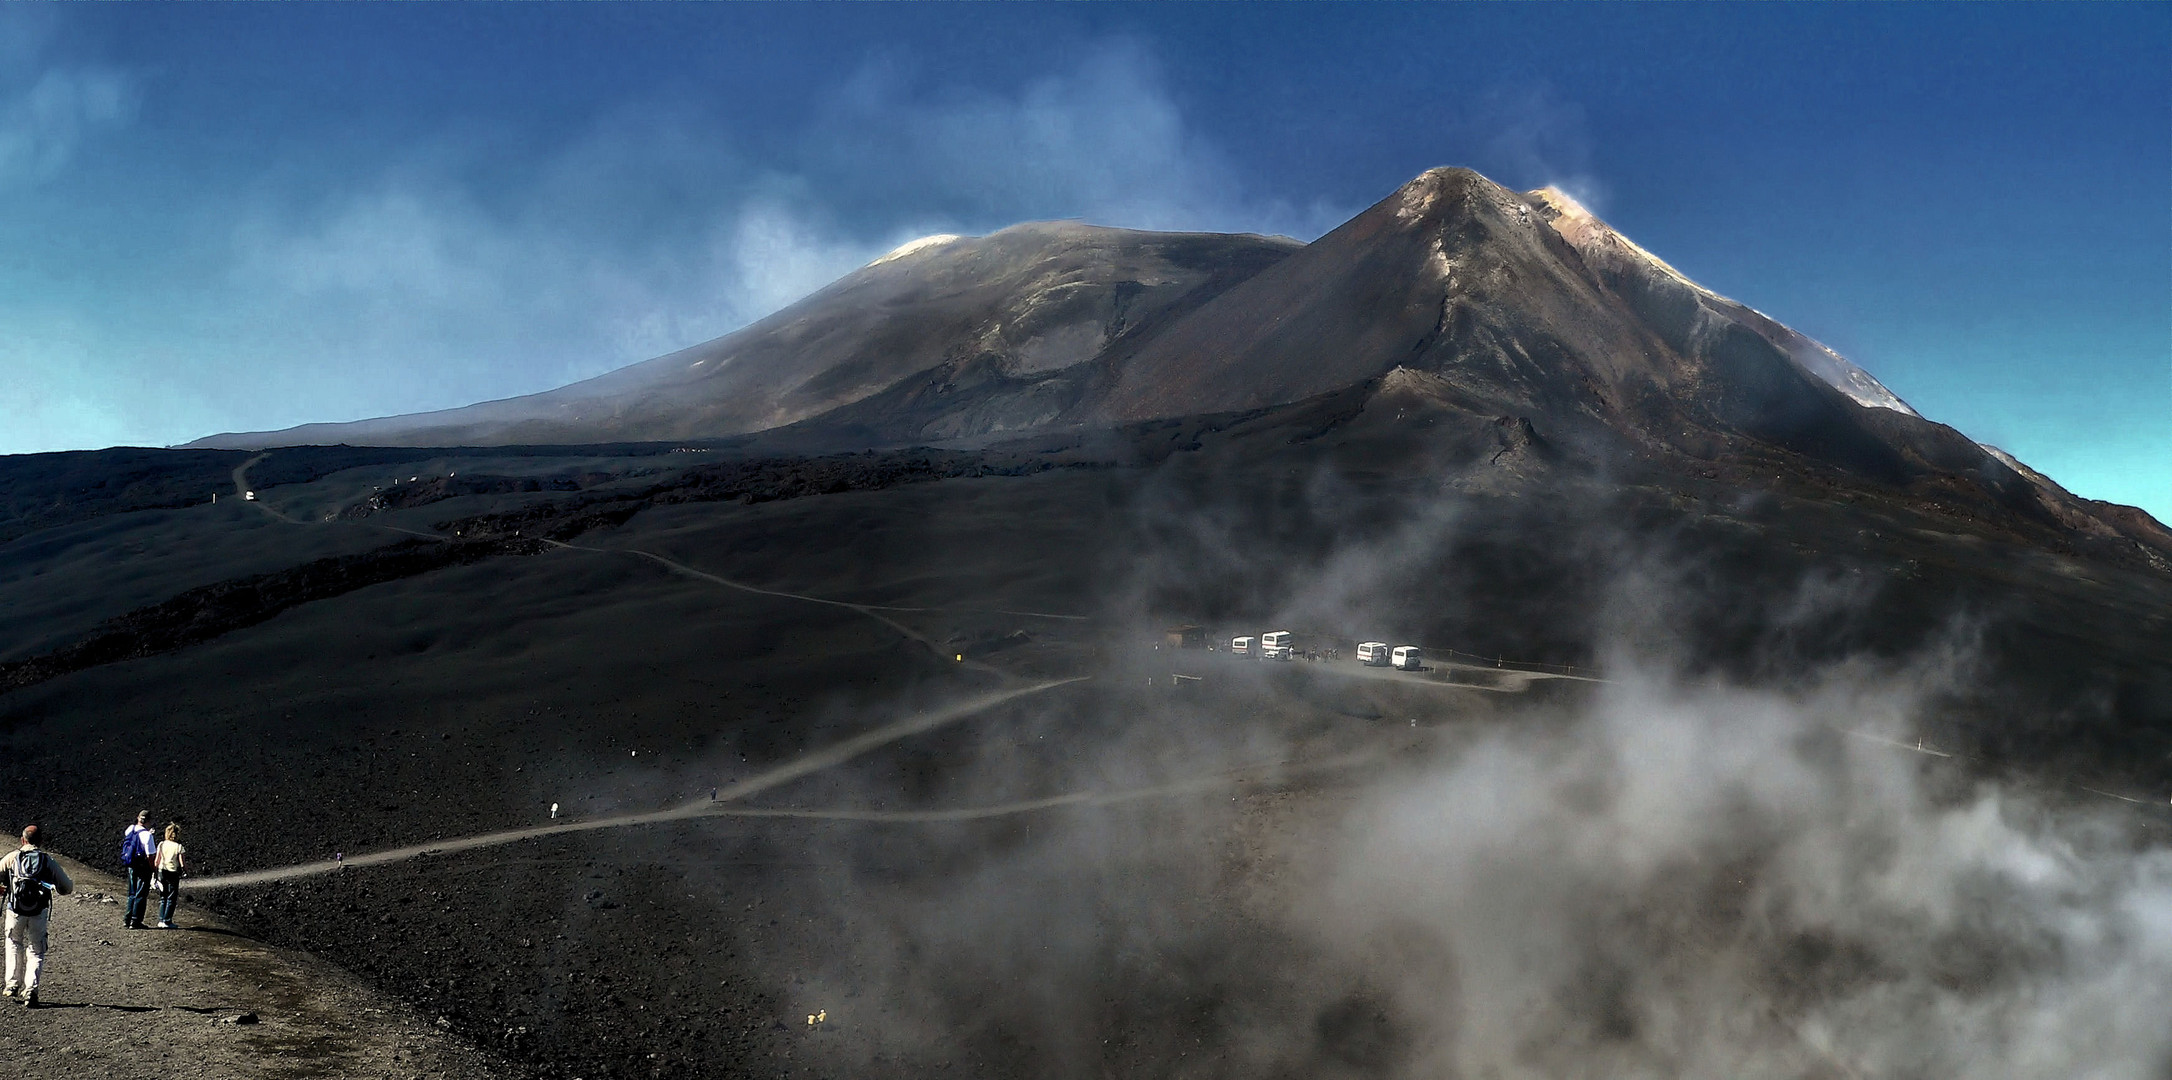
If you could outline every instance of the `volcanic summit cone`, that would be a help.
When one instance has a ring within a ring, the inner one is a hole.
[[[1462,168],[1430,171],[1303,250],[1216,298],[1123,363],[1102,409],[1117,420],[1261,407],[1301,399],[1407,368],[1439,376],[1466,409],[1543,418],[1554,431],[1707,455],[1732,438],[1747,438],[1819,456],[1888,478],[1905,474],[1904,451],[1887,443],[1861,404],[1793,358],[1791,349],[1830,356],[1808,339],[1691,283],[1551,189],[1520,196]],[[1847,364],[1874,403],[1901,415],[1914,415],[1874,379]]]

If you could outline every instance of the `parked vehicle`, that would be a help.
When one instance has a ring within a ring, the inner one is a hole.
[[[1357,660],[1368,666],[1388,666],[1390,662],[1390,647],[1386,642],[1361,642],[1357,649]]]
[[[1233,655],[1254,656],[1254,639],[1250,636],[1242,636],[1231,639],[1229,649]]]
[[[1398,670],[1413,671],[1423,670],[1423,651],[1417,646],[1397,646],[1392,651],[1392,666]]]
[[[1165,643],[1171,647],[1183,649],[1205,648],[1207,644],[1206,630],[1200,626],[1188,624],[1169,627],[1164,631]]]

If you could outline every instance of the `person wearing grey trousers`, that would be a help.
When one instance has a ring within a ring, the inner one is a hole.
[[[73,892],[73,883],[63,866],[40,846],[40,827],[32,824],[21,832],[22,847],[0,859],[0,896],[5,896],[5,993],[11,997],[21,994],[27,1007],[38,1008],[40,975],[46,953],[53,894],[65,895]]]

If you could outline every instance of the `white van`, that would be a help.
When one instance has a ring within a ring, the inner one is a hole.
[[[1423,657],[1421,648],[1413,646],[1397,646],[1392,651],[1392,666],[1399,670],[1414,671],[1423,670]]]
[[[1292,649],[1292,634],[1288,631],[1276,631],[1261,635],[1260,642],[1263,647],[1269,649]]]
[[[1235,655],[1248,656],[1253,655],[1253,638],[1249,636],[1231,638],[1230,645],[1230,652]]]
[[[1361,642],[1357,649],[1357,660],[1367,666],[1387,666],[1390,662],[1390,649],[1387,643],[1374,641],[1376,642]]]

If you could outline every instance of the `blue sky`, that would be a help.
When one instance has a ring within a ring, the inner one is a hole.
[[[1699,280],[1833,345],[1930,416],[2013,452],[2083,494],[2138,504],[2172,519],[2172,5],[1127,6],[727,5],[10,5],[0,5],[0,452],[178,442],[207,433],[415,411],[540,390],[728,332],[910,237],[1063,216],[1134,227],[1279,232],[1310,239],[1432,165],[1466,164],[1515,187],[1561,183],[1632,238]]]

